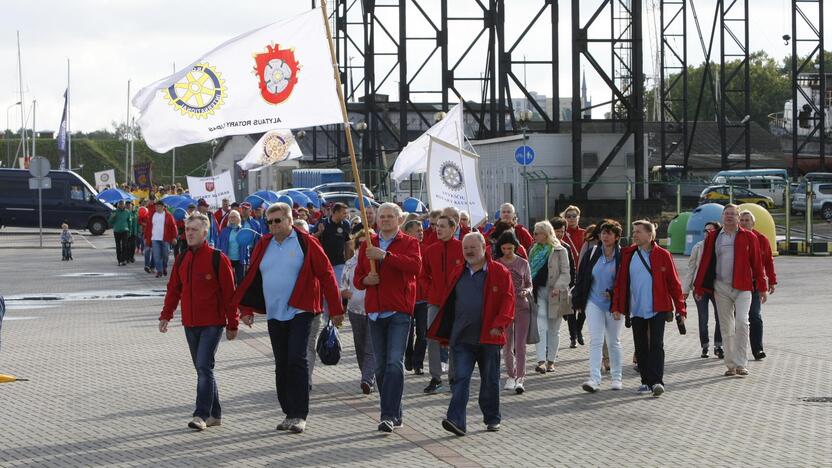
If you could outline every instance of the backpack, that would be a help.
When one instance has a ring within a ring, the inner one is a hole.
[[[218,282],[219,280],[219,273],[221,257],[222,252],[219,250],[212,247],[212,263],[214,274],[214,276]],[[183,260],[185,255],[188,251],[187,247],[184,251],[179,254],[175,261],[175,265],[174,270],[177,271]]]
[[[341,355],[341,346],[337,330],[330,320],[327,325],[322,329],[317,340],[316,349],[321,362],[325,365],[335,365],[339,362]]]

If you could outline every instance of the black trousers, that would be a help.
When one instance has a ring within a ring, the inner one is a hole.
[[[126,262],[128,257],[127,252],[129,245],[129,231],[125,231],[121,232],[114,232],[117,260],[119,263]]]
[[[578,336],[582,336],[582,331],[586,318],[586,314],[582,311],[578,313],[572,314],[566,316],[571,341],[572,340],[576,340]]]
[[[136,245],[137,241],[137,237],[131,234],[128,238],[126,250],[125,259],[130,261],[134,261]]]
[[[631,323],[636,355],[642,384],[650,386],[661,383],[663,385],[663,376],[665,355],[663,347],[663,340],[666,321],[666,313],[659,313],[649,319],[635,317],[631,318]]]
[[[282,410],[288,419],[299,418],[306,419],[309,409],[309,369],[307,357],[307,347],[313,314],[308,312],[296,314],[293,319],[286,321],[280,321],[272,319],[267,321],[269,335],[275,359],[275,377],[277,396]]]
[[[414,314],[411,323],[405,355],[406,362],[411,363],[413,369],[422,369],[424,365],[424,360],[427,348],[427,341],[426,337],[427,329],[427,310],[428,306],[426,302],[415,303]]]

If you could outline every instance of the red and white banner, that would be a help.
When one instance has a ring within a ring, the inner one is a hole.
[[[231,202],[235,201],[233,182],[231,171],[226,171],[218,175],[207,177],[187,177],[188,192],[192,198],[197,200],[204,198],[212,208],[218,208],[221,204],[222,199],[226,198]]]

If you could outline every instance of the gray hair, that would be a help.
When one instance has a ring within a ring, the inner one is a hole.
[[[395,215],[400,218],[402,215],[402,211],[400,206],[394,203],[389,202],[385,202],[378,207],[377,212],[378,213],[379,213],[383,210],[387,209],[391,209],[393,210]]]
[[[473,231],[468,233],[463,237],[463,241],[468,238],[477,238],[484,247],[486,243],[485,238],[482,233],[481,233],[477,231]]]
[[[194,222],[198,222],[202,224],[203,230],[207,233],[210,228],[210,221],[208,217],[204,214],[197,212],[195,212],[187,218],[186,223],[187,224]]]
[[[282,202],[277,202],[270,205],[266,212],[267,216],[274,212],[279,211],[291,221],[292,219],[292,211],[291,207],[287,204]]]
[[[745,215],[746,215],[750,216],[752,223],[756,224],[756,218],[754,214],[749,210],[744,210],[739,213],[740,218],[741,217]]]
[[[500,205],[500,209],[502,212],[502,209],[506,207],[510,207],[512,213],[516,213],[516,210],[513,204],[509,203],[504,203]]]
[[[308,233],[309,231],[309,226],[307,222],[305,220],[301,219],[297,219],[293,221],[293,225],[303,230]]]

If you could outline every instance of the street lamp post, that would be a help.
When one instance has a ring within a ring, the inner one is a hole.
[[[528,130],[528,124],[531,120],[533,115],[530,110],[521,110],[517,112],[516,119],[521,126],[522,134],[523,160],[523,174],[525,198],[525,207],[527,226],[530,222],[530,199],[527,175],[527,157],[526,133]],[[547,215],[544,212],[544,217]]]

